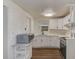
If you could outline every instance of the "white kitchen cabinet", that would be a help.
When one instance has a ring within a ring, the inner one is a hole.
[[[58,19],[58,23],[57,26],[58,24],[58,29],[63,29],[63,19]]]
[[[51,29],[55,29],[64,30],[68,30],[66,29],[68,28],[64,27],[64,23],[65,24],[69,23],[67,19],[66,21],[65,18],[58,18],[60,19],[49,20],[49,24],[48,28]]]
[[[43,47],[43,40],[41,39],[43,39],[39,34],[37,37],[36,35],[32,43],[33,48],[36,48]]]
[[[68,30],[68,28],[64,26],[67,24],[70,24],[71,22],[71,14],[67,15],[66,17],[58,19],[58,29]]]
[[[71,13],[71,23],[75,23],[75,12],[73,10]]]
[[[29,44],[25,45],[27,44],[17,44],[15,47],[15,52],[14,50],[15,54],[14,53],[15,57],[14,59],[30,59],[32,56],[32,46],[30,42]]]
[[[71,5],[70,12],[71,10],[71,23],[75,23],[75,5]]]
[[[64,24],[69,24],[71,21],[70,17],[72,16],[70,14],[68,15],[67,16],[63,18],[63,24],[66,25]]]
[[[57,19],[52,19],[50,20],[49,21],[49,27],[48,25],[49,29],[57,29],[57,24],[58,26],[57,21]]]
[[[51,37],[53,36],[49,37],[48,42],[49,47],[54,48],[60,48],[60,42],[58,37]]]
[[[56,37],[52,36],[54,37],[50,36],[40,35],[42,36],[39,36],[35,38],[34,39],[33,44],[32,42],[33,48],[42,48],[40,47],[45,48],[59,48],[60,47],[59,44],[59,39],[60,38]]]
[[[68,16],[64,17],[64,26],[68,26],[66,27],[70,26],[75,23],[75,12],[73,10]]]

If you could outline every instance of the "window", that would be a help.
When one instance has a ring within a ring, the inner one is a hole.
[[[41,26],[41,31],[48,31],[48,26]]]
[[[48,31],[48,25],[42,25],[41,28],[42,35],[44,35],[44,31]]]

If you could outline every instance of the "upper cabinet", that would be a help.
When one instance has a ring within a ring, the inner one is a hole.
[[[48,28],[51,29],[57,29],[57,20],[55,19],[51,20],[53,19],[49,20],[49,24]]]
[[[70,29],[72,29],[72,28],[76,26],[74,26],[75,24],[75,13],[74,6],[71,6],[70,9],[70,14],[64,18],[64,26]]]
[[[70,12],[72,13],[70,14],[64,18],[64,26],[69,27],[71,27],[75,22],[75,16],[74,12]]]
[[[57,23],[58,29],[64,29],[63,24],[63,19],[58,19],[58,25]]]
[[[63,18],[63,23],[64,25],[70,23],[71,21],[70,17],[72,16],[70,14],[68,15],[67,16]]]
[[[75,21],[75,16],[74,11],[71,11],[71,13],[65,17],[63,18],[53,19],[49,20],[49,29],[59,29],[66,30],[71,28],[74,27]]]
[[[61,18],[57,19],[53,19],[49,20],[49,30],[52,29],[62,30],[66,30],[67,28],[64,27],[64,19],[63,18],[59,19]],[[65,22],[66,22],[66,21],[65,20]]]
[[[48,30],[49,34],[62,37],[65,37],[65,33],[69,30],[65,27],[64,26],[64,21],[63,20],[65,19],[62,18],[58,18],[60,19],[53,19],[49,20],[49,25]]]

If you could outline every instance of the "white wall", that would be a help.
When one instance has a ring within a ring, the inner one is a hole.
[[[34,20],[34,34],[36,35],[41,34],[41,28],[39,22],[36,20]]]
[[[8,9],[8,59],[15,59],[13,58],[13,54],[14,50],[13,52],[13,46],[15,43],[16,35],[20,33],[26,33],[30,32],[29,23],[29,19],[32,19],[32,17],[21,8],[13,2],[10,0],[4,0],[4,4]],[[24,30],[25,28],[26,26],[28,29],[26,31]]]
[[[68,39],[67,42],[67,47],[66,50],[67,48],[66,52],[67,50],[66,54],[67,52],[66,56],[67,55],[66,59],[75,59],[75,40],[73,39]]]
[[[8,59],[8,43],[7,45],[8,41],[8,34],[7,36],[8,32],[8,19],[7,15],[8,17],[7,8],[6,6],[3,6],[3,43],[4,41],[3,46],[3,59]]]

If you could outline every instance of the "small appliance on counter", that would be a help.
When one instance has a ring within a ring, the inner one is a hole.
[[[16,40],[15,53],[15,59],[31,59],[32,55],[32,40],[34,37],[34,35],[32,34],[19,34],[16,36]]]

